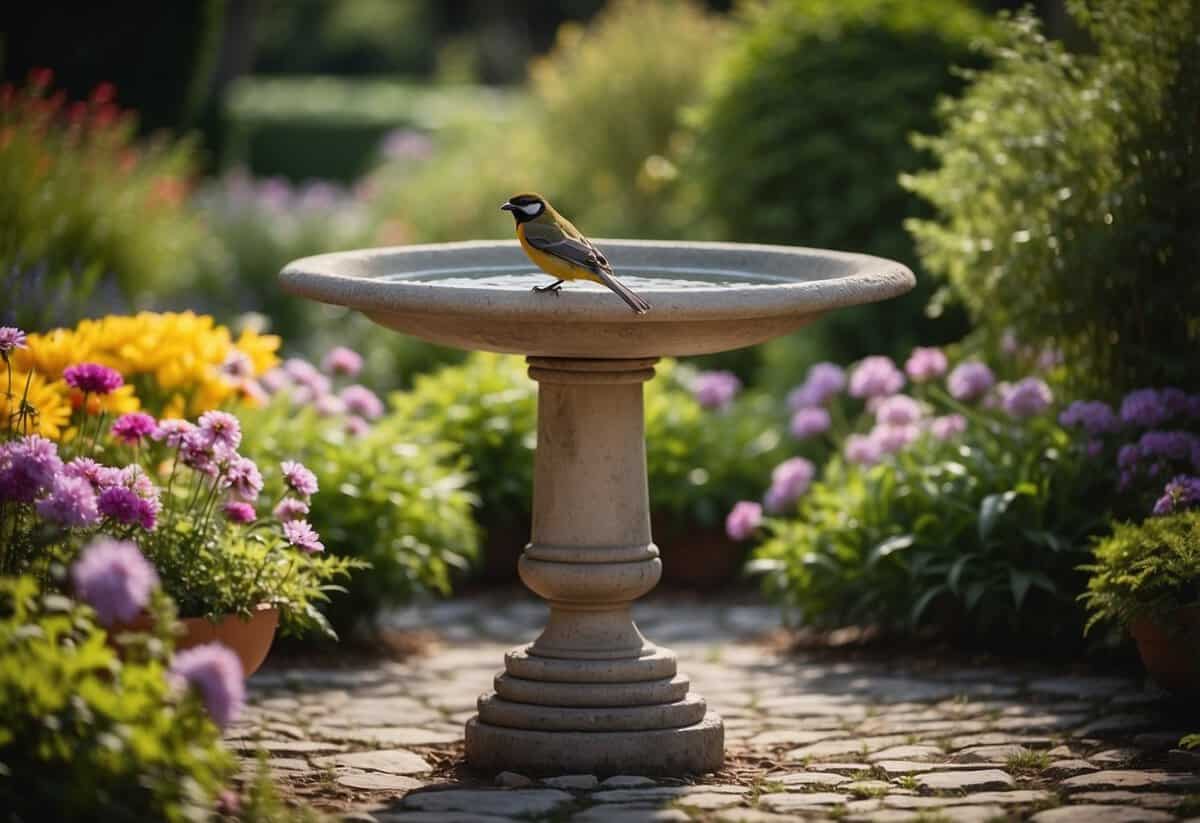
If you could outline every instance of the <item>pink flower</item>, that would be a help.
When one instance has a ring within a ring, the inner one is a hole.
[[[1019,381],[1009,389],[1004,396],[1003,403],[1004,409],[1010,416],[1020,419],[1031,417],[1045,411],[1051,404],[1053,400],[1053,395],[1048,385],[1041,378],[1028,377]]]
[[[865,467],[878,463],[882,456],[882,452],[877,441],[869,436],[853,434],[846,439],[843,449],[845,457],[848,461]]]
[[[239,501],[229,501],[223,507],[223,512],[226,519],[233,523],[244,524],[255,521],[256,513],[254,508],[250,503]]]
[[[153,567],[131,542],[118,541],[102,536],[93,540],[84,550],[70,570],[75,593],[95,610],[99,621],[106,626],[131,620],[146,606],[152,592],[158,585],[158,577]]]
[[[730,371],[707,371],[697,375],[691,387],[692,394],[700,406],[706,409],[723,409],[728,407],[740,391],[742,387],[741,381]]]
[[[94,491],[98,492],[108,487],[120,484],[121,480],[121,474],[119,469],[102,465],[90,458],[80,457],[72,460],[64,466],[64,473],[69,476],[81,478],[87,481],[92,487]]]
[[[930,423],[930,431],[935,438],[941,441],[947,441],[966,431],[967,422],[966,418],[959,414],[951,414],[934,418]]]
[[[185,437],[195,429],[194,425],[188,421],[181,419],[168,419],[160,422],[151,436],[156,441],[165,442],[170,448],[179,448],[182,444]]]
[[[245,696],[244,674],[238,656],[220,643],[213,642],[182,651],[175,655],[170,671],[172,679],[181,687],[190,687],[198,692],[210,716],[219,728],[225,728],[239,716],[244,704]]]
[[[333,394],[325,394],[315,399],[313,407],[318,416],[323,417],[333,417],[343,414],[346,410],[346,404],[341,398]]]
[[[791,505],[807,491],[815,474],[815,468],[809,460],[799,457],[788,459],[774,468],[772,475],[772,483],[765,496],[766,509],[777,512]]]
[[[208,411],[201,415],[198,422],[198,430],[213,447],[216,456],[222,456],[236,450],[240,444],[242,437],[239,420],[230,413],[219,411]]]
[[[0,501],[7,500],[26,503],[31,503],[44,491],[52,487],[56,476],[64,467],[58,455],[57,446],[52,442],[38,435],[31,435],[5,443],[0,443]]]
[[[290,520],[283,523],[284,536],[289,544],[308,553],[316,553],[324,551],[324,547],[317,533],[306,520]]]
[[[359,437],[364,435],[370,431],[370,423],[365,419],[357,415],[348,415],[344,421],[344,432],[351,437]]]
[[[263,477],[254,461],[242,456],[235,456],[226,467],[222,480],[222,485],[230,490],[233,496],[243,502],[252,503],[257,499],[263,488]]]
[[[131,445],[139,444],[143,439],[151,437],[157,430],[157,424],[153,416],[142,412],[132,412],[123,415],[115,420],[111,428],[111,432],[114,437],[124,443]]]
[[[322,369],[328,374],[352,377],[356,376],[361,370],[363,365],[363,357],[356,352],[346,347],[338,346],[328,352],[322,362]]]
[[[229,353],[221,367],[222,374],[234,381],[240,381],[253,378],[254,374],[253,362],[248,355],[241,351],[235,349]]]
[[[340,396],[348,412],[362,417],[368,420],[378,419],[384,412],[384,407],[382,402],[376,394],[366,387],[359,385],[352,385],[343,389]]]
[[[802,440],[828,431],[831,425],[831,419],[828,411],[820,406],[802,408],[796,411],[791,419],[790,428],[792,435],[798,439]]]
[[[819,362],[809,368],[804,383],[789,394],[787,400],[789,408],[794,411],[804,408],[824,405],[844,388],[846,383],[845,372],[835,364],[828,362]]]
[[[98,499],[98,506],[100,513],[109,518],[123,524],[133,524],[139,521],[139,506],[140,498],[132,490],[118,486],[113,486],[101,492]]]
[[[960,401],[972,401],[980,399],[995,385],[995,378],[991,370],[984,364],[978,361],[967,361],[957,366],[950,373],[947,379],[947,387],[951,396]]]
[[[63,373],[63,379],[69,385],[86,394],[106,395],[123,385],[124,381],[121,375],[114,370],[103,365],[92,363],[83,363],[67,367]]]
[[[919,437],[920,429],[915,425],[897,425],[877,424],[869,434],[869,438],[877,444],[880,452],[884,454],[894,454],[913,442]]]
[[[914,424],[920,419],[922,414],[920,404],[912,398],[905,395],[896,395],[882,400],[875,408],[876,421],[881,424],[896,426],[902,426]]]
[[[762,523],[763,515],[763,508],[758,502],[741,501],[736,503],[726,518],[726,533],[733,541],[742,541],[752,536]]]
[[[205,434],[196,428],[183,436],[179,453],[179,459],[186,466],[199,473],[215,477],[218,473],[218,469],[213,444]]]
[[[306,499],[319,491],[317,477],[302,464],[296,461],[283,461],[280,465],[281,472],[285,483],[289,489]]]
[[[295,498],[285,497],[275,508],[273,513],[276,518],[282,522],[286,522],[296,520],[303,520],[310,511],[309,505],[303,501]]]
[[[905,370],[910,378],[917,383],[924,383],[938,378],[945,374],[948,368],[948,361],[944,351],[934,347],[916,347],[905,364]]]
[[[36,509],[40,517],[48,521],[60,524],[69,528],[78,528],[94,526],[99,522],[99,516],[95,492],[87,480],[66,474],[57,477],[54,485],[47,496],[37,502]]]
[[[860,361],[851,374],[849,381],[849,395],[858,398],[885,397],[899,392],[904,386],[905,378],[890,358],[883,356],[870,356]]]
[[[10,353],[17,349],[23,349],[27,347],[27,338],[25,333],[17,327],[0,327],[0,359],[7,360]]]

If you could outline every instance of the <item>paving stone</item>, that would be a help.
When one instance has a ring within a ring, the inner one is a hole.
[[[851,779],[844,775],[829,772],[811,771],[789,773],[768,776],[766,781],[780,783],[788,787],[799,786],[833,787],[847,782]]]
[[[1130,806],[1117,806],[1093,804],[1080,804],[1042,811],[1030,818],[1031,823],[1155,823],[1174,820],[1173,815],[1160,811]]]
[[[823,762],[819,764],[819,771],[850,775],[862,772],[866,772],[872,769],[872,764],[851,762]]]
[[[958,751],[963,749],[984,746],[1011,745],[1018,745],[1031,749],[1039,749],[1048,748],[1053,745],[1053,741],[1048,737],[1015,735],[1001,732],[991,732],[982,734],[961,736],[955,736],[946,741],[947,747],[952,751]]]
[[[986,769],[973,771],[953,771],[933,772],[915,777],[919,787],[931,791],[963,791],[970,792],[1009,788],[1015,785],[1013,778],[1005,772],[997,769]]]
[[[794,813],[802,810],[841,805],[847,801],[846,797],[840,794],[825,792],[791,793],[786,792],[760,795],[759,806],[769,811],[783,813]]]
[[[282,755],[288,755],[295,754],[300,755],[330,753],[346,751],[349,747],[342,744],[324,741],[306,740],[259,740],[234,747],[247,751],[254,751],[261,748],[271,754]]]
[[[700,786],[658,786],[643,788],[605,790],[594,792],[588,798],[594,803],[642,803],[675,799],[698,793],[718,793],[742,796],[749,790],[742,786],[716,785],[702,785]]]
[[[1125,764],[1133,760],[1143,753],[1138,749],[1132,748],[1115,748],[1102,751],[1091,755],[1087,758],[1092,762],[1104,766],[1109,766]]]
[[[684,795],[675,802],[684,807],[693,808],[707,811],[727,808],[739,805],[742,801],[742,796],[733,794],[714,792],[705,792],[701,791]]]
[[[905,775],[914,775],[935,772],[960,771],[979,771],[979,766],[975,764],[969,764],[904,761],[881,761],[872,765],[882,770],[889,777],[897,777]],[[821,764],[821,769],[825,770],[829,769],[829,764]]]
[[[509,771],[503,771],[496,775],[494,782],[498,786],[509,788],[523,788],[533,785],[534,780],[524,775]]]
[[[778,814],[758,809],[739,808],[718,811],[713,818],[717,823],[795,823],[797,819],[794,815]]]
[[[883,805],[890,808],[915,810],[926,809],[935,809],[958,805],[999,805],[1003,806],[1030,805],[1048,800],[1052,796],[1049,792],[1038,790],[1027,790],[1017,789],[1009,791],[992,791],[978,792],[960,796],[914,796],[890,794],[883,799]]]
[[[847,737],[848,733],[838,730],[829,730],[813,731],[797,729],[771,729],[757,733],[746,742],[752,746],[803,746],[827,740]]]
[[[1041,771],[1041,775],[1053,779],[1062,779],[1092,772],[1098,771],[1100,768],[1083,759],[1066,759],[1053,761]]]
[[[396,813],[377,813],[372,816],[380,823],[512,823],[511,818],[493,815],[467,812],[444,812],[409,811]]]
[[[314,736],[347,743],[375,745],[392,747],[401,746],[424,746],[458,742],[463,737],[463,730],[457,727],[454,731],[414,727],[367,727],[345,728],[318,726],[311,731]]]
[[[956,753],[950,758],[952,762],[961,763],[1006,763],[1009,758],[1027,756],[1031,753],[1029,749],[1015,744],[970,747]]]
[[[1200,791],[1200,775],[1152,770],[1104,770],[1093,773],[1076,776],[1062,781],[1060,787],[1067,792],[1106,790],[1131,790],[1154,789],[1182,792],[1193,792]]]
[[[990,823],[1005,816],[1004,808],[995,806],[957,806],[939,810],[934,819],[948,823]],[[874,812],[849,815],[844,818],[849,823],[917,823],[929,819],[929,814],[893,809],[884,809]]]
[[[1037,679],[1027,685],[1031,692],[1059,696],[1086,698],[1110,698],[1122,692],[1138,692],[1138,685],[1133,681],[1123,678],[1101,677],[1084,677],[1065,676]]]
[[[1087,715],[1080,713],[1047,713],[1032,715],[1017,715],[998,718],[991,722],[991,727],[998,731],[1047,731],[1066,730],[1076,728],[1087,719]]]
[[[599,780],[595,775],[587,774],[576,774],[545,778],[541,782],[556,789],[587,791],[594,789],[599,785]]]
[[[890,736],[860,737],[824,741],[801,747],[788,751],[784,757],[791,761],[810,759],[818,760],[854,754],[861,754],[886,749],[905,742],[906,737],[894,735]]]
[[[680,809],[640,806],[605,805],[593,807],[575,814],[570,819],[570,823],[675,823],[690,820],[688,814]]]
[[[403,803],[405,807],[423,811],[443,812],[456,811],[513,816],[546,815],[575,800],[571,794],[555,789],[451,789],[447,790],[429,790],[411,793],[404,798]]]
[[[867,757],[868,761],[875,762],[882,760],[919,761],[928,761],[944,759],[945,755],[941,748],[930,745],[904,745],[890,747],[874,753]]]
[[[1146,732],[1135,735],[1132,742],[1135,746],[1145,749],[1160,751],[1166,751],[1177,747],[1180,739],[1190,733],[1188,730],[1180,729],[1165,730]]]
[[[845,792],[857,797],[878,796],[885,794],[888,790],[892,788],[891,784],[885,781],[877,780],[860,780],[845,783],[837,787],[838,791]]]
[[[267,766],[273,771],[294,772],[306,772],[311,770],[311,766],[306,760],[299,758],[279,758],[267,758]]]
[[[348,767],[391,774],[408,775],[424,773],[430,771],[430,767],[423,757],[412,752],[402,749],[356,752],[313,758],[313,764],[320,767]]]
[[[1087,736],[1091,735],[1102,736],[1118,734],[1125,734],[1153,727],[1158,722],[1156,716],[1140,713],[1130,713],[1128,714],[1111,714],[1092,721],[1082,726],[1075,731],[1078,736]]]
[[[616,775],[603,780],[600,784],[600,788],[612,789],[638,788],[656,785],[655,781],[647,777],[626,775]]]
[[[407,776],[374,772],[340,774],[336,777],[336,781],[339,785],[352,789],[368,791],[406,792],[425,786],[423,782]]]
[[[1115,791],[1082,792],[1072,796],[1072,801],[1078,803],[1097,803],[1131,805],[1137,805],[1145,808],[1166,809],[1173,809],[1183,804],[1186,799],[1186,795],[1149,792]]]

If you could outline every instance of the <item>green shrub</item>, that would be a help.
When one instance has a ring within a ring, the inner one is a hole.
[[[336,630],[342,635],[368,625],[384,606],[405,602],[417,592],[426,591],[449,594],[451,572],[466,568],[477,549],[477,534],[470,517],[473,497],[463,489],[469,481],[454,448],[447,443],[413,436],[407,420],[394,414],[378,421],[368,433],[355,437],[346,433],[340,420],[319,417],[312,408],[295,410],[285,396],[260,409],[243,413],[244,453],[259,461],[300,460],[320,478],[320,490],[311,499],[308,520],[319,533],[329,554],[368,561],[370,568],[353,572],[345,586],[349,591],[322,607]],[[283,490],[269,477],[266,494],[278,497]]]
[[[920,213],[920,202],[899,187],[897,175],[919,164],[921,157],[906,141],[910,131],[932,127],[935,99],[962,87],[951,67],[977,63],[969,44],[988,29],[984,19],[959,0],[914,3],[903,0],[781,0],[748,6],[742,31],[715,71],[708,99],[697,114],[698,151],[692,172],[702,184],[705,205],[729,239],[823,247],[873,253],[914,265],[913,245],[903,229],[903,220]],[[797,337],[774,344],[773,369],[805,367],[810,359],[789,349],[818,340],[812,359],[854,359],[872,353],[899,355],[918,342],[946,342],[964,331],[960,316],[933,320],[922,315],[933,288],[920,276],[917,289],[905,297],[877,306],[838,311]],[[762,376],[780,384],[771,373]]]
[[[186,821],[209,818],[217,793],[232,773],[234,761],[220,746],[220,734],[197,699],[182,697],[169,685],[161,642],[145,643],[121,660],[87,610],[59,595],[40,595],[37,584],[30,578],[0,578],[0,805],[13,820]]]
[[[977,321],[996,335],[1010,326],[1028,342],[1052,340],[1065,354],[1073,380],[1104,395],[1145,385],[1200,385],[1192,354],[1200,336],[1200,145],[1195,126],[1200,116],[1200,4],[1195,0],[1155,0],[1143,3],[1099,0],[1069,4],[1074,17],[1088,29],[1098,46],[1095,54],[1073,55],[1044,37],[1035,18],[1020,15],[1003,26],[1004,36],[990,50],[995,68],[975,75],[965,96],[942,107],[943,135],[919,140],[937,159],[937,169],[907,178],[905,184],[937,207],[939,218],[910,223],[926,267],[947,279]]]
[[[0,287],[6,295],[0,317],[30,329],[70,324],[86,310],[98,283],[110,281],[129,302],[143,302],[162,287],[184,279],[196,262],[200,228],[185,209],[189,175],[194,171],[190,144],[162,139],[136,141],[134,117],[114,106],[111,86],[99,86],[87,101],[66,104],[61,94],[50,95],[48,71],[34,76],[26,88],[0,90],[0,265]]]
[[[1190,511],[1161,517],[1152,517],[1140,523],[1116,524],[1112,534],[1099,542],[1094,549],[1095,562],[1082,568],[1091,574],[1086,591],[1081,597],[1090,613],[1088,629],[1101,622],[1125,627],[1141,617],[1160,618],[1183,606],[1200,605],[1200,511]]]

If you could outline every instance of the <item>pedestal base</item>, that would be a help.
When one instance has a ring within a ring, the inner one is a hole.
[[[724,729],[720,716],[710,711],[701,722],[679,728],[642,731],[598,732],[551,732],[493,726],[473,718],[466,723],[466,758],[473,768],[491,772],[506,770],[533,775],[584,773],[605,777],[617,774],[666,775],[696,774],[718,770],[723,764]]]

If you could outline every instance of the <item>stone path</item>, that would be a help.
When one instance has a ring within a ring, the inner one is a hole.
[[[255,752],[264,752],[277,779],[289,792],[354,821],[492,823],[511,820],[597,823],[687,820],[754,823],[791,820],[892,821],[973,821],[1032,820],[1041,823],[1200,820],[1200,756],[1174,750],[1181,735],[1200,729],[1197,714],[1137,681],[1032,668],[971,667],[961,664],[923,665],[906,657],[781,654],[759,638],[779,628],[777,612],[762,605],[653,599],[636,607],[637,622],[653,640],[676,650],[682,670],[726,722],[728,764],[721,773],[688,780],[650,779],[635,775],[564,775],[538,781],[519,774],[473,775],[462,763],[462,727],[512,645],[532,640],[545,615],[539,602],[508,593],[407,609],[388,620],[394,628],[436,631],[442,639],[428,655],[356,668],[268,668],[251,679],[250,709],[228,735],[252,769]]]

